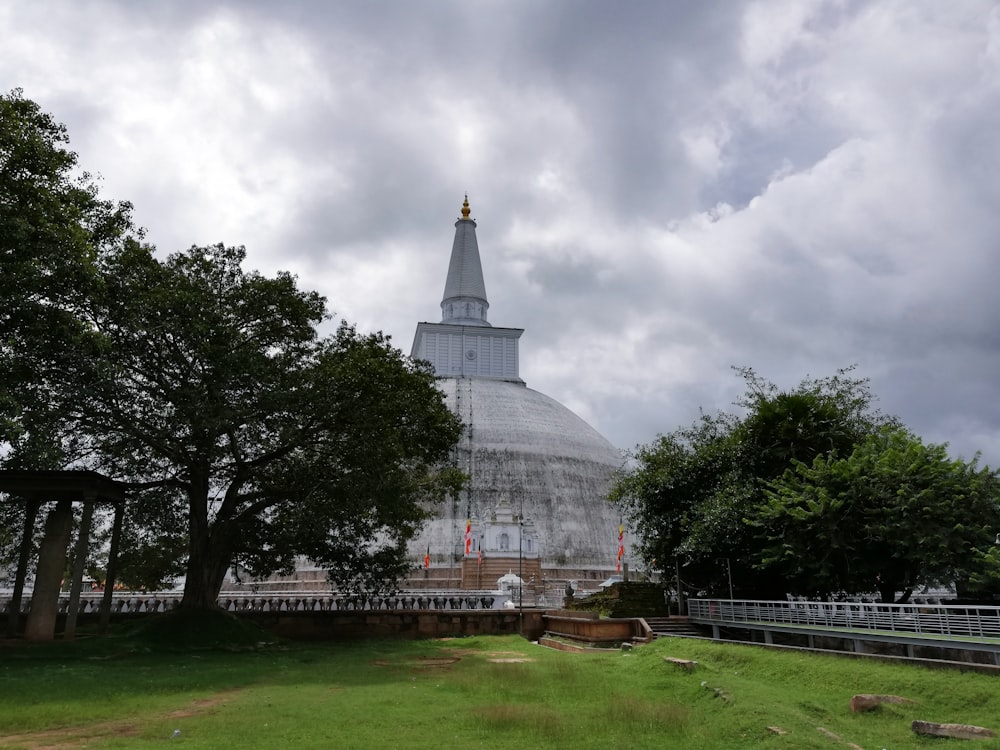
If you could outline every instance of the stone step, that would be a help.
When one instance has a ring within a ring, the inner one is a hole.
[[[709,633],[697,625],[691,623],[687,617],[669,616],[652,616],[643,618],[656,636],[677,636],[706,638],[710,637]]]

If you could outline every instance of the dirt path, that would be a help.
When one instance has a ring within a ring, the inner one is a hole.
[[[95,741],[108,737],[130,737],[139,735],[139,726],[150,717],[137,717],[129,720],[117,720],[45,730],[0,736],[0,748],[11,747],[26,748],[30,750],[74,750],[92,745]],[[171,719],[192,717],[212,713],[216,707],[229,701],[237,691],[228,690],[206,698],[192,700],[188,707],[153,716],[157,719]]]

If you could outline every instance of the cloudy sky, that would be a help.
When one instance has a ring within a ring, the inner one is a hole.
[[[530,386],[562,401],[624,450],[692,421],[700,410],[728,409],[743,389],[730,366],[747,365],[783,387],[853,364],[871,381],[882,407],[930,442],[950,442],[954,454],[1000,464],[1000,8],[996,0],[735,0],[611,2],[592,0],[432,0],[164,2],[11,0],[0,6],[0,78],[6,91],[16,86],[66,125],[84,168],[102,175],[104,196],[131,200],[150,241],[164,253],[215,242],[247,246],[250,265],[268,273],[284,268],[327,296],[333,312],[367,330],[383,330],[408,353],[417,320],[437,321],[453,233],[463,194],[468,193],[478,233],[494,325],[527,329],[521,341],[521,374]]]

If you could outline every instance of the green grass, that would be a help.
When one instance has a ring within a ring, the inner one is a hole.
[[[939,748],[959,741],[920,739],[909,730],[912,719],[975,724],[1000,730],[1000,678],[984,675],[682,639],[664,639],[628,652],[574,654],[543,649],[515,637],[484,637],[438,641],[287,644],[248,650],[153,651],[134,636],[0,647],[0,748],[44,748],[237,748],[599,748],[603,750],[655,748],[846,748],[850,742],[864,748]],[[852,715],[847,707],[851,694],[892,693],[918,701],[916,705],[888,705],[873,713]],[[665,655],[697,660],[700,666],[690,673],[664,662]],[[1000,746],[1000,739],[973,743],[983,748]],[[773,734],[767,727],[778,726],[788,734]]]

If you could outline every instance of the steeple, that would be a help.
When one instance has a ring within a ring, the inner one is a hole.
[[[410,357],[430,362],[436,375],[443,378],[487,378],[524,384],[519,375],[518,341],[524,330],[492,326],[487,320],[488,304],[476,234],[476,222],[471,219],[467,195],[461,209],[462,215],[455,223],[455,234],[441,307],[442,319],[440,323],[418,322]]]
[[[476,222],[471,219],[468,198],[466,194],[461,211],[462,215],[455,223],[456,229],[443,298],[441,303],[442,323],[471,326],[491,326],[487,319],[488,304],[476,233]]]

